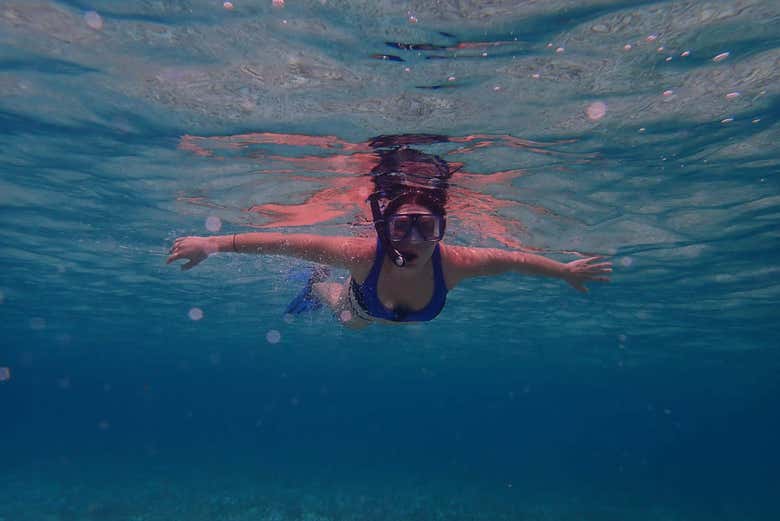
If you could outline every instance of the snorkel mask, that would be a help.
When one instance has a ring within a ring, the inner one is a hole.
[[[432,197],[421,191],[415,190],[403,194],[392,199],[382,208],[380,202],[384,195],[379,192],[372,194],[369,198],[376,232],[386,251],[395,265],[400,268],[404,267],[409,259],[395,246],[404,240],[411,234],[412,228],[415,228],[425,241],[437,242],[442,239],[446,226],[446,213],[444,207]],[[427,208],[433,213],[429,216],[420,214],[404,215],[395,215],[396,210],[406,203],[418,204]]]

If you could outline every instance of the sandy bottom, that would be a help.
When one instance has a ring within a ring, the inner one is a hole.
[[[327,469],[303,466],[242,464],[207,464],[194,460],[164,463],[143,459],[114,458],[71,460],[61,458],[56,461],[14,466],[0,473],[0,521],[352,521],[502,520],[545,521],[624,521],[628,520],[657,521],[711,520],[712,516],[666,508],[662,505],[631,505],[624,501],[618,506],[607,501],[584,497],[577,498],[571,493],[541,496],[517,485],[405,474],[401,472],[380,472],[370,469]],[[732,513],[720,519],[750,519],[754,517]]]

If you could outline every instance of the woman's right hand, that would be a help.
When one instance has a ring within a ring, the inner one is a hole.
[[[208,237],[189,236],[177,238],[174,243],[169,252],[171,254],[166,261],[166,265],[178,259],[188,259],[188,262],[180,266],[182,270],[189,270],[204,260],[212,253],[216,253],[217,249],[216,244]]]

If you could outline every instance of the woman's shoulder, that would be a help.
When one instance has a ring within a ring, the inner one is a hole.
[[[349,238],[347,248],[349,249],[351,261],[350,264],[350,270],[351,274],[360,280],[363,280],[370,270],[373,264],[376,254],[376,239],[364,238]]]
[[[477,248],[451,245],[440,243],[440,250],[443,263],[452,267],[456,267],[461,265],[469,260],[476,254]]]
[[[447,285],[450,289],[469,276],[473,270],[474,266],[479,264],[486,258],[490,256],[492,250],[484,248],[447,245],[440,243],[440,247],[442,262],[442,267]]]
[[[439,243],[441,259],[442,269],[448,290],[454,288],[462,279],[461,267],[463,263],[463,256],[466,252],[467,248]]]

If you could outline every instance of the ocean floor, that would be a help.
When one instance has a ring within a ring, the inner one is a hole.
[[[561,492],[560,497],[529,495],[519,486],[479,483],[396,473],[388,475],[379,472],[351,471],[347,468],[335,470],[271,467],[253,469],[246,465],[203,465],[185,461],[169,463],[104,459],[100,461],[62,460],[15,467],[0,474],[0,521],[390,521],[465,520],[582,521],[590,520],[609,521],[680,521],[704,519],[755,519],[734,513],[719,515],[676,512],[659,505],[630,507],[624,500],[620,507],[603,500],[577,498],[576,494]]]

